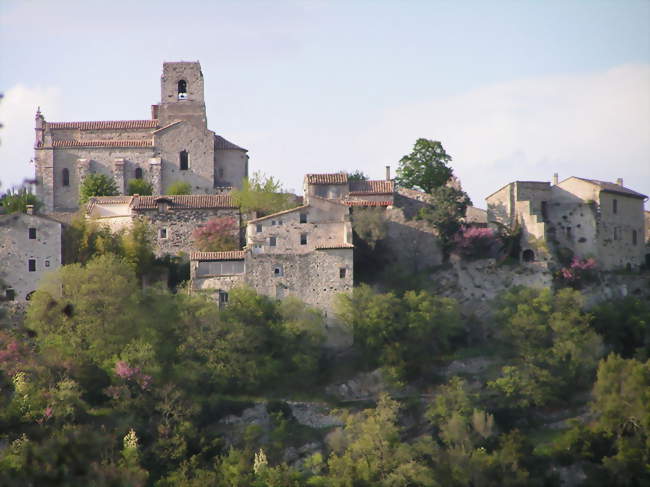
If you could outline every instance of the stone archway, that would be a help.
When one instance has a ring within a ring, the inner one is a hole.
[[[535,259],[535,255],[532,249],[525,249],[522,253],[522,258],[523,262],[533,262]]]

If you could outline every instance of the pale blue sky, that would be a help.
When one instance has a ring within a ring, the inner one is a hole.
[[[205,2],[195,1],[53,1],[3,0],[0,4],[0,89],[8,95],[0,107],[0,117],[6,128],[0,131],[0,177],[5,187],[34,172],[27,162],[32,156],[33,114],[39,104],[49,121],[149,118],[149,106],[159,100],[159,80],[162,61],[200,60],[204,73],[209,127],[250,151],[251,169],[280,177],[288,188],[300,189],[303,173],[361,169],[373,177],[382,177],[385,164],[394,166],[419,136],[440,140],[454,159],[453,167],[477,206],[484,206],[484,197],[512,179],[549,180],[553,173],[612,180],[623,176],[627,186],[650,195],[650,1],[332,1]]]

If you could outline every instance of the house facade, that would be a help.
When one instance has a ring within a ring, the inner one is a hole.
[[[510,183],[486,198],[488,209],[488,220],[492,225],[499,224],[512,228],[518,223],[522,230],[522,261],[551,260],[554,251],[582,258],[594,258],[602,271],[624,268],[637,268],[645,262],[643,238],[645,234],[644,203],[646,196],[623,186],[622,179],[615,183],[575,177],[570,177],[558,183],[517,181]]]
[[[214,194],[230,187],[241,187],[242,180],[248,173],[248,152],[208,129],[204,96],[204,82],[200,64],[196,62],[165,62],[161,79],[161,102],[151,108],[151,120],[133,120],[80,122],[47,122],[39,108],[35,120],[35,166],[38,197],[44,202],[46,211],[71,211],[78,208],[79,188],[88,174],[97,173],[113,178],[120,194],[125,194],[130,179],[145,179],[153,185],[153,195],[163,195],[171,184],[178,181],[189,183],[194,194]]]
[[[20,301],[28,300],[32,292],[36,290],[39,282],[46,273],[58,269],[62,263],[62,223],[42,215],[34,214],[33,207],[28,207],[28,213],[13,213],[6,215],[0,215],[0,270],[0,281],[3,287],[2,292],[4,299]]]

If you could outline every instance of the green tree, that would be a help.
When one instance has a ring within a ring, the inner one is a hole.
[[[187,195],[191,194],[191,187],[190,183],[182,181],[175,181],[167,187],[166,195]]]
[[[87,202],[89,198],[97,196],[112,196],[118,194],[116,183],[113,179],[103,174],[88,174],[82,183],[79,189],[80,198],[79,202],[82,206]]]
[[[251,177],[243,180],[241,189],[232,190],[232,196],[236,204],[243,213],[258,212],[258,217],[291,208],[296,206],[293,202],[291,195],[285,192],[280,182],[272,177],[268,177],[260,172],[255,172]]]
[[[589,384],[602,350],[601,338],[589,327],[590,317],[582,311],[584,302],[580,292],[570,289],[563,289],[555,293],[548,289],[519,288],[515,288],[501,296],[496,305],[496,319],[500,332],[500,337],[511,358],[511,364],[503,368],[501,377],[489,384],[504,395],[508,403],[521,407],[547,404],[568,396],[578,387],[585,387]]]
[[[366,181],[370,178],[367,175],[360,170],[355,170],[355,171],[351,173],[347,172],[348,181],[353,182],[362,181]],[[341,171],[339,172],[343,172],[345,171]]]
[[[604,342],[610,347],[612,351],[626,358],[636,357],[642,359],[650,359],[650,303],[646,300],[642,300],[631,295],[622,299],[604,302],[590,311],[594,317],[592,326],[603,338]]]
[[[420,210],[418,217],[427,221],[437,230],[445,250],[449,250],[453,237],[460,231],[462,224],[462,220],[465,216],[467,207],[472,204],[467,194],[463,191],[450,186],[441,186],[433,188],[430,192],[431,195],[427,206]]]
[[[402,157],[399,162],[399,166],[397,172],[396,182],[403,187],[420,189],[430,195],[434,189],[445,185],[454,173],[448,164],[453,159],[446,152],[440,142],[422,138],[418,138],[411,153]]]
[[[369,208],[355,208],[352,214],[352,226],[355,233],[360,238],[372,249],[376,247],[377,242],[385,238],[387,233],[387,224],[385,212],[382,208]]]
[[[148,182],[143,179],[132,179],[128,181],[127,190],[127,195],[134,195],[136,194],[142,196],[148,195],[152,195],[153,191],[153,187],[151,183]]]
[[[155,260],[153,250],[153,246],[154,232],[145,219],[135,219],[128,230],[120,235],[120,242],[121,246],[120,253],[124,258],[124,260],[130,264],[139,278],[141,278],[151,271],[154,265]]]
[[[42,202],[33,194],[25,188],[21,188],[17,190],[8,189],[0,198],[0,206],[4,209],[6,213],[11,213],[20,212],[25,213],[27,210],[27,205],[32,205],[35,212],[39,210],[42,206]]]

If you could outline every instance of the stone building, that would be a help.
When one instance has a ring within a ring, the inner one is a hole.
[[[245,284],[261,294],[280,299],[289,296],[295,296],[331,315],[335,296],[340,293],[351,291],[353,284],[353,251],[351,226],[348,206],[313,195],[305,205],[249,221],[246,232],[247,247],[241,252],[192,253],[190,270],[193,290],[202,290],[218,294],[221,302],[227,301],[227,293],[234,287]]]
[[[128,228],[135,219],[144,219],[151,227],[154,234],[154,249],[157,256],[187,254],[196,249],[192,240],[192,231],[215,218],[227,218],[233,221],[232,236],[239,243],[240,212],[229,194],[216,195],[137,196],[95,197],[90,199],[87,208],[87,217],[116,231]]]
[[[553,184],[546,182],[516,181],[508,184],[486,198],[488,209],[488,222],[497,222],[512,228],[518,222],[522,229],[522,261],[549,260],[554,255],[553,251],[585,258],[594,257],[602,271],[620,268],[637,268],[645,262],[643,240],[645,233],[644,211],[643,207],[646,196],[625,187],[620,179],[615,183],[572,177],[558,183],[556,176]]]
[[[169,185],[177,181],[189,182],[194,194],[212,194],[220,192],[227,187],[241,187],[241,182],[248,172],[248,152],[208,129],[204,96],[204,82],[200,64],[196,62],[165,62],[163,66],[160,103],[152,106],[150,120],[97,121],[93,122],[47,122],[40,109],[36,114],[35,166],[38,196],[44,203],[47,211],[68,211],[78,208],[79,186],[89,173],[102,173],[114,179],[120,194],[125,194],[130,179],[144,179],[152,183],[154,195],[164,194]]]
[[[28,207],[28,213],[13,213],[0,216],[0,282],[4,287],[2,291],[5,299],[24,301],[28,299],[31,293],[37,289],[39,282],[45,273],[60,268],[62,261],[62,227],[61,223],[45,216],[33,213],[33,207]]]

